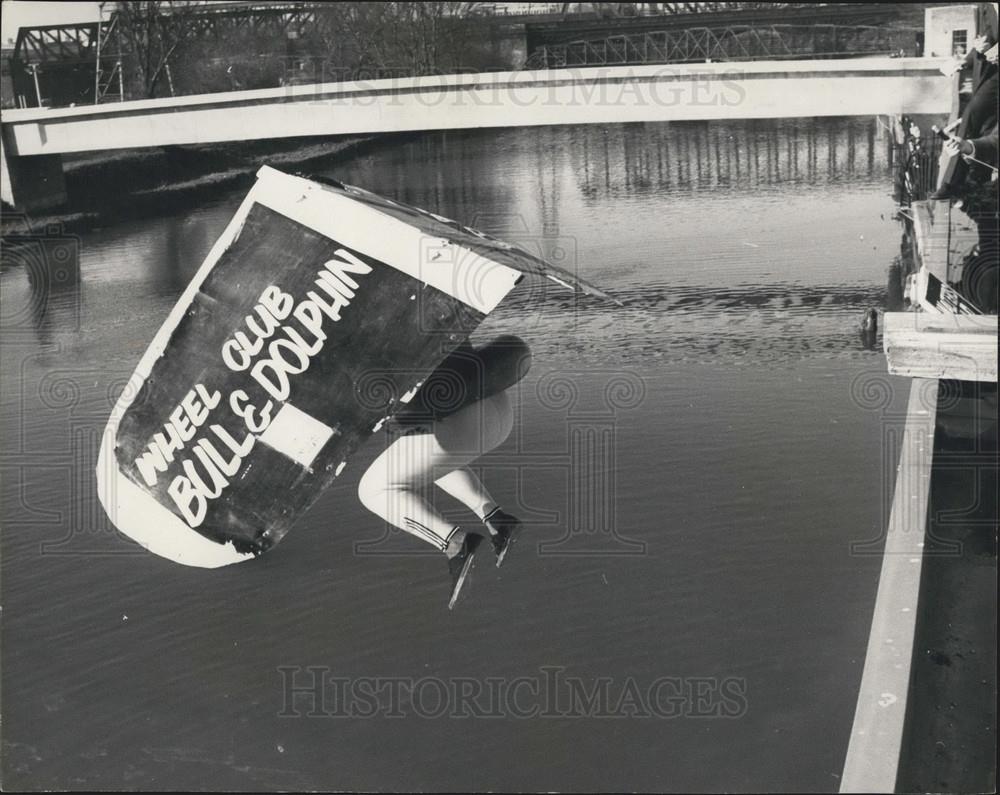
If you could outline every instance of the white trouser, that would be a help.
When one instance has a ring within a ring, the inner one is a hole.
[[[365,507],[391,524],[414,535],[444,551],[457,527],[447,521],[421,493],[433,483],[464,504],[481,519],[497,506],[487,490],[467,465],[474,460],[497,447],[508,437],[513,425],[513,413],[508,392],[501,392],[468,406],[434,423],[431,432],[402,436],[392,443],[372,464],[362,477],[359,486],[359,498]]]

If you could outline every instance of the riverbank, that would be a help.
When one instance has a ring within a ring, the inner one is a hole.
[[[154,216],[194,202],[201,202],[231,190],[250,186],[259,167],[265,164],[287,171],[325,170],[369,152],[378,145],[400,139],[401,135],[314,137],[290,140],[237,142],[233,143],[99,152],[67,157],[64,164],[68,201],[62,208],[38,213],[17,213],[6,209],[0,222],[0,234],[7,236],[56,226],[63,232],[83,232],[129,218]]]

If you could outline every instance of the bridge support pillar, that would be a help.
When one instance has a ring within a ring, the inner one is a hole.
[[[64,204],[67,200],[66,186],[61,155],[39,155],[24,157],[12,156],[0,137],[0,198],[10,206],[23,211],[50,209]]]

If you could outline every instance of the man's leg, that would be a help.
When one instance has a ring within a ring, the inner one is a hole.
[[[513,413],[509,396],[505,391],[465,408],[436,425],[435,434],[442,447],[453,451],[462,450],[465,455],[456,456],[456,461],[466,455],[476,458],[496,448],[509,436],[513,426]],[[516,517],[503,511],[476,476],[467,466],[461,465],[436,480],[436,484],[464,504],[477,515],[489,532],[498,567],[502,564],[512,544],[518,536],[522,526]]]
[[[455,554],[461,546],[465,533],[446,520],[420,492],[433,481],[476,513],[481,519],[497,509],[496,503],[476,476],[467,468],[467,464],[501,444],[509,434],[514,420],[508,395],[504,392],[468,406],[435,424],[434,433],[403,436],[390,445],[370,466],[359,482],[359,497],[364,506],[394,526],[421,538],[447,554]]]
[[[437,478],[436,484],[482,519],[498,507],[496,502],[476,475],[461,462],[468,457],[467,463],[493,450],[507,439],[513,426],[513,412],[509,395],[504,391],[466,407],[435,425],[435,436],[444,447],[454,451],[451,461],[457,465],[453,470]]]
[[[391,444],[372,464],[362,477],[359,486],[359,498],[365,507],[392,525],[417,537],[449,555],[456,553],[461,546],[464,535],[461,530],[445,519],[420,492],[432,481],[435,470],[441,471],[441,464],[450,459],[432,434],[415,434],[401,437]]]
[[[452,525],[421,494],[422,489],[429,486],[435,474],[466,465],[471,457],[445,450],[433,434],[419,434],[399,438],[383,452],[363,475],[359,484],[359,498],[366,507],[389,523],[426,541],[447,556],[451,587],[448,608],[453,608],[473,566],[476,551],[483,538],[478,534],[466,534],[460,527]]]
[[[480,520],[497,508],[497,504],[477,476],[467,467],[461,467],[439,478],[435,482],[441,489],[470,509]]]

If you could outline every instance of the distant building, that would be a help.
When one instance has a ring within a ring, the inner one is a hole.
[[[977,4],[954,4],[940,7],[929,7],[925,9],[925,29],[924,54],[933,57],[943,57],[966,54],[977,32]]]

